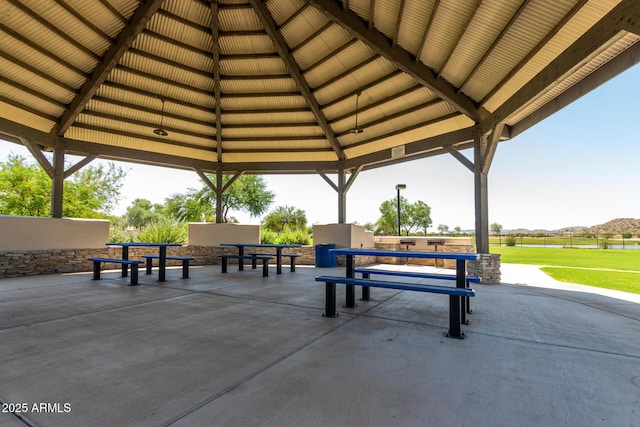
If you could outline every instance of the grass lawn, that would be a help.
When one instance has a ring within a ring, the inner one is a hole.
[[[583,284],[602,288],[611,289],[640,294],[640,272],[614,272],[602,270],[590,270],[570,268],[554,267],[546,267],[541,270],[558,281],[581,284]]]
[[[543,271],[555,279],[560,281],[636,293],[640,294],[640,250],[607,250],[585,249],[549,248],[497,247],[491,247],[491,253],[501,253],[501,263],[534,264],[553,268],[543,268]],[[557,267],[574,267],[572,268],[555,268]]]

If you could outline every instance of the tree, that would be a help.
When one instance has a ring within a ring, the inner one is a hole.
[[[304,211],[290,206],[279,206],[265,217],[262,223],[263,227],[267,230],[275,232],[283,232],[286,230],[304,230],[306,226],[307,220]]]
[[[244,175],[235,180],[222,196],[222,208],[223,222],[229,222],[229,210],[244,211],[254,217],[264,214],[273,201],[276,195],[266,189],[266,184],[261,177],[254,175]],[[215,219],[216,209],[216,194],[205,184],[201,189],[190,188],[186,195],[175,195],[165,200],[167,213],[174,218],[184,221],[199,221]],[[232,176],[224,175],[223,184],[228,183]]]
[[[440,234],[444,234],[448,232],[449,228],[447,225],[441,224],[437,227]]]
[[[0,162],[0,214],[34,216],[49,216],[50,212],[52,189],[52,182],[44,170],[34,163],[28,163],[24,157],[17,155],[10,155],[5,162]],[[117,203],[126,173],[120,168],[109,162],[108,166],[89,166],[77,172],[65,180],[63,196],[63,215],[67,217],[88,218],[106,218]]]
[[[432,224],[430,216],[430,208],[426,203],[419,201],[414,204],[409,203],[402,195],[400,198],[400,221],[401,233],[409,235],[415,227],[419,227],[424,230],[425,236],[428,227]],[[382,215],[376,222],[376,234],[385,235],[396,235],[398,232],[397,228],[398,224],[397,199],[392,199],[383,202],[379,209]]]
[[[127,221],[127,225],[131,225],[139,229],[150,223],[157,222],[165,216],[163,206],[159,204],[153,204],[148,200],[139,198],[134,200],[132,204],[127,209],[125,215]]]
[[[491,234],[498,235],[500,235],[503,227],[499,224],[498,223],[494,223],[490,225]]]
[[[397,203],[397,199],[393,199],[382,202],[379,208],[381,215],[375,224],[376,228],[375,234],[384,235],[396,235],[398,232],[397,228],[398,224]],[[402,212],[406,212],[406,199],[402,196],[400,197],[401,215],[401,227],[402,225]]]
[[[432,225],[432,221],[430,215],[430,207],[424,202],[419,200],[413,204],[412,210],[412,214],[416,227],[421,228],[425,236],[427,235],[427,229]]]
[[[68,217],[89,218],[105,218],[116,206],[120,198],[120,191],[127,173],[120,167],[116,167],[115,163],[109,162],[107,166],[102,165],[86,167],[77,172],[65,181],[63,201],[63,215]]]
[[[26,159],[21,156],[10,154],[6,161],[0,163],[0,214],[22,216],[48,216],[50,211],[51,193],[51,180],[45,172],[37,164],[27,164]]]

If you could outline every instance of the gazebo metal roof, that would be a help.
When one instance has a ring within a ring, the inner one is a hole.
[[[43,149],[62,147],[65,152],[131,160],[212,172],[219,170],[253,172],[354,170],[471,147],[476,133],[487,134],[500,125],[499,140],[512,137],[638,61],[640,1],[634,0],[500,0],[470,1],[432,0],[211,0],[3,0],[0,4],[0,134]],[[364,133],[349,132],[355,127],[358,90],[358,125]],[[158,136],[152,131],[162,125],[169,136]]]
[[[450,153],[478,175],[487,173],[498,142],[515,136],[640,60],[640,0],[351,0],[1,0],[0,9],[0,137],[26,145],[44,166],[41,150],[87,156],[87,162],[96,157],[123,160],[196,170],[200,174],[310,172],[325,174],[338,172],[343,178],[336,188],[344,196],[344,174],[417,158]],[[472,160],[459,151],[474,147]],[[476,178],[476,192],[485,191],[481,180]]]

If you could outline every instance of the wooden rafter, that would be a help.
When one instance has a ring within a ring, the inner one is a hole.
[[[126,51],[128,50],[136,36],[143,30],[149,20],[160,7],[164,0],[148,0],[137,8],[127,27],[120,33],[116,41],[102,58],[102,62],[95,68],[90,77],[83,85],[65,113],[62,115],[54,132],[62,136],[73,123],[111,71],[118,63]]]
[[[473,2],[473,11],[469,15],[467,19],[461,32],[461,36],[458,39],[457,43],[453,46],[448,54],[446,59],[440,68],[440,70],[437,74],[437,78],[439,79],[446,68],[453,55],[456,50],[457,46],[461,43],[467,30],[473,19],[480,5],[480,2]],[[459,89],[457,92],[460,93]]]
[[[212,17],[210,27],[211,27],[212,45],[212,52],[214,64],[214,68],[213,72],[214,76],[215,117],[216,136],[216,150],[218,163],[222,163],[222,125],[221,116],[222,112],[221,103],[221,91],[220,84],[221,86],[220,54],[219,36],[220,32],[218,13],[219,5],[217,1],[211,1],[211,13]]]
[[[378,54],[390,61],[397,67],[450,103],[458,110],[476,122],[480,121],[489,114],[482,109],[478,108],[474,101],[462,93],[458,93],[455,87],[443,79],[437,79],[432,70],[422,63],[415,63],[409,53],[398,46],[392,47],[386,36],[375,30],[370,30],[362,19],[351,11],[344,12],[333,0],[310,0],[311,4],[316,7],[331,19],[339,23],[346,31],[366,44]]]
[[[289,51],[283,36],[279,32],[274,21],[262,0],[250,0],[251,5],[262,22],[268,35],[271,37],[280,56],[285,63],[292,77],[296,82],[299,89],[305,98],[318,123],[331,146],[340,160],[345,158],[344,153],[337,139],[317,101],[313,95],[309,86],[302,74],[300,69]]]
[[[414,62],[417,63],[419,62],[426,45],[426,40],[440,3],[440,0],[436,0],[431,14],[427,23],[424,29],[416,56],[414,59]]]
[[[462,91],[465,85],[475,74],[480,67],[486,60],[496,47],[502,40],[511,28],[521,14],[527,7],[531,0],[525,0],[511,18],[509,22],[505,26],[501,32],[489,48],[468,75],[465,79],[460,85],[459,91]]]
[[[370,0],[369,14],[368,29],[371,30],[375,28],[374,18],[375,12],[375,0]]]
[[[540,51],[573,16],[581,9],[588,0],[579,0],[563,17],[545,37],[537,44],[535,48],[528,52],[528,53],[495,87],[480,101],[480,105],[482,105],[500,90],[514,76]]]
[[[395,29],[394,34],[392,40],[392,45],[394,48],[397,44],[397,41],[399,32],[401,25],[403,13],[404,12],[405,0],[401,0],[400,3],[398,15],[397,20],[396,18]]]
[[[562,53],[490,115],[482,124],[484,131],[488,131],[498,123],[508,121],[508,118],[517,112],[524,106],[538,96],[577,66],[591,56],[624,29],[624,21],[640,19],[640,7],[636,0],[624,0],[595,25],[592,27]]]

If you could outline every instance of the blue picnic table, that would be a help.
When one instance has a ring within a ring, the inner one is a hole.
[[[369,286],[386,287],[442,293],[448,293],[450,297],[450,326],[447,336],[460,338],[464,336],[460,329],[460,324],[464,317],[465,305],[463,295],[472,295],[466,288],[467,279],[466,272],[466,261],[476,261],[480,254],[474,253],[432,252],[387,250],[358,248],[341,248],[339,249],[330,249],[329,253],[337,255],[344,255],[346,259],[346,275],[344,279],[333,278],[328,276],[318,276],[316,280],[326,282],[327,289],[326,304],[328,317],[335,315],[335,282],[339,280],[346,285],[346,308],[355,308],[355,288],[356,284],[363,286],[363,299],[368,299]],[[355,260],[356,256],[412,258],[450,259],[456,261],[456,272],[455,277],[456,285],[455,289],[434,286],[426,287],[420,287],[409,284],[396,284],[366,279],[355,279]]]
[[[179,243],[154,243],[132,242],[120,242],[116,243],[107,243],[107,246],[122,246],[122,260],[128,260],[129,252],[129,247],[159,247],[159,266],[158,281],[163,283],[166,279],[166,257],[167,247],[172,246],[183,246]],[[127,265],[122,265],[122,277],[127,277]]]
[[[244,256],[244,248],[250,247],[251,248],[272,248],[276,250],[276,273],[281,275],[282,271],[282,250],[288,248],[297,248],[303,246],[299,244],[266,244],[244,243],[222,243],[221,246],[234,246],[238,248],[238,256]],[[240,258],[238,268],[241,272],[243,269],[243,262]]]

